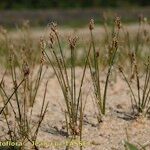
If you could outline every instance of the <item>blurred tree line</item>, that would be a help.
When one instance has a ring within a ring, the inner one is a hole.
[[[0,8],[1,10],[12,9],[34,9],[51,8],[78,8],[95,7],[117,7],[134,6],[150,6],[150,0],[0,0]]]

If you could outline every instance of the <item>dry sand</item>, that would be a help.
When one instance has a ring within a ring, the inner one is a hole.
[[[106,116],[103,117],[103,122],[98,125],[96,117],[96,108],[93,101],[92,86],[90,79],[89,72],[87,71],[85,82],[83,89],[85,100],[87,97],[86,110],[85,108],[83,127],[83,140],[85,145],[84,150],[124,150],[124,142],[127,138],[126,130],[129,137],[129,141],[137,145],[139,143],[143,145],[146,143],[150,143],[150,137],[149,139],[150,131],[150,120],[146,118],[142,117],[142,116],[136,119],[132,119],[130,116],[131,110],[130,96],[128,93],[128,88],[124,82],[118,74],[117,81],[109,85],[107,101],[107,107]],[[41,104],[44,91],[44,86],[47,79],[49,78],[49,82],[47,91],[46,100],[50,102],[45,118],[40,128],[38,137],[37,141],[52,143],[56,142],[57,147],[48,146],[50,148],[43,148],[40,146],[40,150],[64,150],[66,147],[57,145],[67,141],[66,137],[66,133],[62,126],[65,124],[65,119],[62,110],[65,106],[63,96],[56,78],[53,74],[52,69],[49,69],[39,90],[38,94],[34,108],[34,112],[33,123],[35,123],[38,117],[39,111],[41,107]],[[3,139],[7,130],[6,124],[2,117],[0,119],[0,139]],[[77,68],[77,85],[79,85],[81,77],[82,72],[82,68]],[[101,79],[102,85],[105,78],[105,74],[103,74]],[[79,147],[76,147],[76,143],[73,145],[74,149],[79,149]],[[149,150],[150,146],[146,149]]]

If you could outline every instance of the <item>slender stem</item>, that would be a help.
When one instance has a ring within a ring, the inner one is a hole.
[[[10,97],[9,97],[4,105],[5,106],[1,109],[0,114],[2,113],[9,102],[14,94],[15,94],[18,89],[22,84],[25,80],[24,78],[18,85],[13,92]]]

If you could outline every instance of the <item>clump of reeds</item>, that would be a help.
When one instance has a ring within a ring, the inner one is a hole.
[[[10,92],[5,85],[5,84],[9,84],[5,82],[5,73],[1,81],[0,86],[0,92],[4,102],[2,109],[0,111],[0,115],[3,116],[6,121],[6,125],[8,129],[8,135],[6,135],[6,138],[13,142],[18,142],[18,141],[22,143],[21,148],[25,149],[27,143],[31,143],[32,146],[33,141],[36,142],[40,126],[43,120],[46,113],[48,107],[48,103],[46,103],[46,95],[48,80],[45,86],[45,89],[41,106],[39,115],[39,119],[37,121],[35,126],[32,122],[33,116],[33,109],[35,105],[37,95],[40,84],[45,72],[43,70],[43,56],[41,52],[41,57],[37,71],[36,73],[35,68],[35,67],[28,63],[28,60],[25,53],[24,53],[23,57],[19,57],[22,59],[17,60],[19,64],[17,68],[15,64],[17,58],[14,53],[15,49],[11,49],[10,54],[9,63],[9,67],[7,71],[7,72],[11,77],[12,84],[10,84],[10,88],[11,87],[11,85],[13,90],[11,95]],[[12,124],[8,123],[13,119],[14,123]],[[34,144],[34,149],[39,149],[35,146]]]
[[[112,69],[118,48],[118,37],[121,24],[120,20],[118,17],[116,20],[116,27],[117,31],[116,31],[112,40],[112,44],[109,47],[109,52],[108,65],[108,69],[107,71],[103,93],[102,94],[102,89],[100,79],[100,74],[99,61],[100,63],[99,54],[100,53],[97,49],[95,45],[93,33],[94,27],[94,22],[93,18],[90,22],[89,27],[91,38],[91,42],[90,42],[92,50],[91,55],[93,56],[89,57],[88,62],[90,70],[92,81],[94,89],[94,93],[97,106],[98,112],[98,122],[101,122],[101,116],[104,115],[105,115],[106,109],[107,91],[108,87],[109,79]]]
[[[83,104],[83,98],[82,89],[85,76],[85,74],[88,62],[88,59],[90,48],[89,49],[87,55],[85,59],[85,64],[84,64],[82,76],[79,87],[77,86],[76,81],[76,46],[78,38],[79,37],[73,36],[71,36],[68,41],[69,41],[70,55],[70,65],[71,66],[67,67],[67,61],[60,43],[60,39],[56,24],[52,23],[50,26],[50,35],[48,43],[49,52],[46,48],[43,51],[47,59],[51,65],[57,78],[63,94],[66,107],[64,111],[66,123],[66,127],[68,135],[71,135],[74,139],[78,134],[80,138],[81,141],[82,139],[82,132],[83,118],[84,108],[85,104]],[[56,53],[56,49],[54,49],[53,45],[54,43],[54,39],[56,44],[57,41],[59,52],[59,54]],[[50,55],[47,53],[50,52]]]
[[[147,24],[147,19],[142,17],[139,20],[139,28],[137,33],[131,41],[131,35],[122,25],[120,18],[117,17],[113,26],[112,33],[110,33],[107,24],[105,23],[106,38],[104,43],[108,46],[106,65],[105,67],[107,70],[103,88],[101,82],[100,54],[101,54],[103,47],[97,48],[97,44],[93,33],[94,27],[94,21],[92,18],[89,25],[90,35],[90,40],[88,50],[86,51],[86,56],[83,62],[83,72],[81,76],[81,80],[79,86],[77,86],[76,70],[77,62],[76,48],[78,40],[78,36],[71,36],[68,41],[70,55],[69,62],[65,55],[65,54],[57,27],[57,24],[53,23],[50,24],[50,32],[48,41],[41,37],[39,45],[41,51],[35,54],[32,45],[32,40],[30,36],[30,29],[29,22],[24,22],[22,27],[20,30],[23,36],[20,42],[22,45],[17,45],[9,39],[7,30],[0,26],[0,33],[2,36],[2,40],[0,40],[0,46],[7,59],[7,69],[2,78],[0,85],[0,92],[3,102],[3,106],[0,111],[0,115],[4,117],[5,119],[8,130],[8,138],[14,142],[18,140],[25,144],[32,141],[36,142],[40,126],[45,116],[48,105],[46,102],[46,95],[48,80],[46,83],[39,118],[34,127],[32,124],[33,108],[34,108],[39,87],[46,72],[43,71],[45,56],[52,67],[57,79],[64,97],[65,107],[63,111],[66,123],[67,138],[71,135],[71,140],[79,135],[80,141],[82,141],[83,123],[84,110],[86,101],[83,101],[83,86],[87,68],[89,65],[90,74],[92,81],[94,92],[95,100],[98,112],[97,116],[98,122],[102,122],[102,116],[106,114],[106,106],[109,81],[112,70],[115,64],[116,57],[117,55],[119,59],[119,63],[128,63],[120,59],[125,60],[127,56],[129,56],[130,62],[131,77],[128,79],[122,67],[118,67],[123,76],[128,86],[131,93],[131,103],[133,112],[140,113],[147,115],[150,111],[150,59],[149,56],[145,64],[144,74],[141,79],[140,67],[141,57],[143,51],[139,51],[144,49],[144,42],[148,47],[149,37],[148,31],[144,28]],[[10,73],[12,84],[12,88],[11,92],[7,90],[5,79],[6,73]],[[118,55],[119,42],[121,38],[122,47],[123,51]],[[9,123],[11,117],[14,118],[15,122],[13,126]],[[124,33],[123,37],[120,36],[120,31]],[[144,83],[142,82],[142,78],[144,78]],[[10,56],[8,59],[8,51]],[[34,149],[38,149],[35,145]],[[82,149],[82,144],[79,148]],[[127,142],[126,145],[130,146]],[[21,49],[21,52],[17,51]],[[41,57],[39,62],[39,56]]]
[[[132,64],[132,69],[131,67],[132,72],[129,80],[128,78],[125,74],[122,67],[119,67],[120,72],[122,73],[123,77],[129,88],[131,95],[131,102],[133,111],[135,114],[135,112],[139,114],[140,113],[145,114],[143,115],[149,114],[150,110],[150,57],[148,57],[145,64],[144,65],[144,74],[141,75],[141,74],[137,60],[137,56],[135,52],[134,52],[130,55],[132,56],[131,60]],[[134,91],[134,87],[136,87],[136,88]],[[144,82],[144,83],[142,82],[143,80]]]

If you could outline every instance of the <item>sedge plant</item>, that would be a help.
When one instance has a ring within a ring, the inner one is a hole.
[[[140,114],[141,112],[144,116],[145,115],[149,114],[150,110],[150,57],[148,57],[145,64],[144,65],[144,75],[140,75],[140,70],[138,66],[139,66],[137,61],[137,57],[135,52],[134,52],[130,55],[132,55],[132,71],[130,79],[128,79],[128,78],[124,72],[123,68],[120,65],[119,69],[123,77],[129,88],[131,95],[131,105],[133,109],[134,114],[136,113]],[[134,90],[134,87],[136,87],[136,90]],[[143,81],[145,82],[142,82]]]
[[[78,38],[75,36],[69,38],[70,56],[70,66],[67,66],[67,62],[66,58],[64,54],[64,50],[62,49],[59,34],[57,29],[57,25],[53,22],[50,27],[50,34],[48,43],[51,44],[48,46],[49,50],[49,51],[46,50],[47,46],[43,48],[43,52],[48,61],[52,67],[56,76],[62,92],[64,97],[65,105],[66,106],[64,111],[66,123],[66,128],[68,135],[70,135],[74,138],[76,138],[76,136],[80,136],[80,141],[82,140],[82,136],[83,116],[85,103],[83,103],[83,94],[82,90],[87,67],[88,63],[88,57],[90,52],[91,46],[88,50],[87,55],[85,59],[85,62],[81,79],[80,84],[81,85],[77,86],[76,79],[76,45]],[[58,44],[59,54],[56,53],[56,49],[53,47],[54,41]],[[82,146],[80,146],[80,149],[82,149]],[[43,40],[43,45],[45,45],[44,42]],[[47,53],[50,52],[50,54]]]
[[[28,63],[26,57],[25,57],[16,61],[20,62],[19,63],[19,67],[16,67],[15,62],[17,58],[13,52],[15,50],[12,50],[10,56],[9,61],[9,65],[10,65],[7,71],[7,74],[10,75],[12,84],[11,83],[9,89],[4,85],[8,83],[5,79],[6,74],[3,77],[0,84],[0,89],[1,97],[3,98],[4,102],[2,109],[0,111],[0,117],[4,117],[6,121],[6,126],[8,129],[8,134],[5,135],[5,138],[12,142],[19,142],[21,143],[20,147],[21,149],[25,149],[29,142],[32,146],[33,141],[36,142],[40,127],[46,113],[48,107],[48,103],[46,103],[46,96],[48,80],[47,83],[46,83],[42,102],[40,110],[39,118],[36,123],[35,126],[32,121],[33,117],[33,108],[34,108],[37,96],[37,92],[44,74],[43,67],[43,58],[41,54],[41,57],[40,62],[37,73],[33,72],[29,70],[33,69]],[[33,148],[37,150],[38,148],[35,144]],[[14,89],[12,93],[13,94],[9,94],[11,93],[10,88],[11,88]],[[13,124],[8,123],[13,119]]]
[[[109,50],[108,71],[107,69],[107,71],[104,88],[103,93],[102,92],[101,84],[100,81],[100,77],[99,56],[99,51],[97,51],[94,40],[93,32],[94,28],[94,21],[92,18],[89,25],[89,27],[91,38],[91,46],[92,48],[91,53],[91,57],[89,57],[88,62],[90,70],[91,77],[93,85],[94,91],[95,100],[97,105],[98,115],[97,114],[98,122],[101,122],[101,118],[103,114],[104,116],[106,112],[106,108],[107,92],[109,80],[113,65],[114,65],[114,61],[117,53],[118,47],[118,38],[120,27],[120,20],[117,20],[117,30],[116,34],[113,38],[113,40]]]

